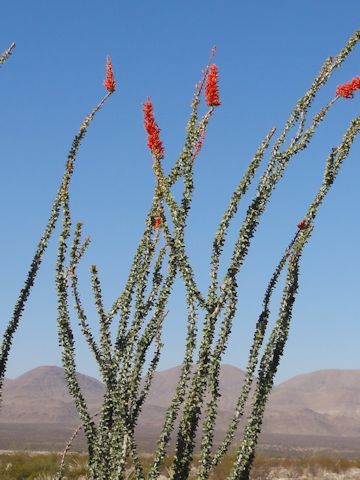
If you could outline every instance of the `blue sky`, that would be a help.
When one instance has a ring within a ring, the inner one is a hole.
[[[359,1],[349,0],[344,7],[332,0],[289,2],[277,0],[252,2],[200,0],[137,2],[116,1],[20,1],[3,4],[1,13],[0,50],[4,50],[13,40],[18,44],[13,56],[0,70],[0,152],[2,179],[0,198],[2,220],[0,294],[0,332],[5,328],[56,192],[70,143],[82,120],[104,93],[103,83],[106,53],[111,55],[119,89],[93,123],[79,153],[72,189],[73,219],[82,221],[93,242],[84,263],[84,274],[90,264],[97,263],[104,282],[105,300],[109,306],[122,286],[152,196],[154,180],[142,122],[142,102],[151,95],[166,150],[165,167],[171,166],[181,148],[193,90],[214,44],[217,48],[222,106],[218,108],[208,130],[206,141],[196,166],[197,187],[187,235],[189,253],[201,287],[207,288],[208,262],[212,237],[230,196],[262,138],[273,125],[280,129],[296,101],[306,91],[325,58],[338,52],[360,24]],[[360,368],[358,345],[360,330],[358,307],[360,258],[359,253],[359,206],[360,145],[357,141],[318,217],[311,242],[304,253],[300,287],[289,340],[276,381],[280,381],[300,373],[327,368]],[[267,280],[320,182],[325,156],[337,144],[350,120],[359,113],[360,93],[354,100],[337,102],[317,134],[311,148],[291,163],[263,218],[243,272],[239,278],[240,304],[225,362],[244,367],[252,331]],[[12,378],[37,365],[61,364],[56,334],[56,305],[53,269],[56,251],[56,235],[49,249],[15,340],[6,375]],[[164,334],[165,346],[161,369],[180,364],[185,327],[180,288],[174,292]],[[360,74],[360,45],[341,68],[336,71],[313,107],[320,107],[333,97],[337,85]],[[78,371],[97,376],[95,365],[78,335]],[[84,277],[83,292],[90,282]]]

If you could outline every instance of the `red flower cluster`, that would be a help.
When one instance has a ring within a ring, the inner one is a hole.
[[[305,221],[307,220],[303,220],[297,224],[297,227],[299,230],[303,230],[307,228],[308,226],[307,222]]]
[[[116,85],[112,68],[112,65],[111,60],[109,55],[107,56],[106,69],[106,78],[103,83],[106,89],[111,93],[115,92],[115,87]]]
[[[360,89],[360,76],[355,78],[351,81],[347,83],[341,85],[337,87],[336,92],[336,96],[346,98],[353,98],[354,96],[354,91],[358,89]]]
[[[144,104],[143,110],[144,112],[144,123],[145,129],[148,135],[148,140],[147,145],[152,153],[156,159],[161,160],[164,156],[164,149],[163,144],[159,137],[160,129],[155,121],[152,103],[149,97]]]
[[[212,64],[209,69],[206,86],[205,90],[206,102],[208,106],[220,106],[221,104],[219,99],[218,76],[218,68],[216,64]]]

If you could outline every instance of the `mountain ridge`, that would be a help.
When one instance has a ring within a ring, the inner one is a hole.
[[[323,369],[318,371],[297,375],[275,386],[271,394],[264,418],[262,434],[335,437],[352,437],[356,438],[360,436],[360,370]],[[3,430],[20,430],[21,425],[28,425],[28,430],[32,426],[47,425],[54,428],[75,426],[80,422],[73,402],[67,391],[63,368],[54,366],[39,366],[13,379],[6,379],[3,392],[3,403],[0,412],[0,441]],[[166,410],[176,389],[177,378],[180,374],[181,365],[155,373],[152,386],[139,419],[138,435],[144,437],[148,443],[154,441],[161,429]],[[219,413],[216,428],[216,438],[222,437],[232,416],[245,372],[237,367],[227,364],[221,365],[220,380],[221,397],[219,401]],[[92,415],[99,410],[104,392],[104,386],[98,379],[79,373],[77,377]]]

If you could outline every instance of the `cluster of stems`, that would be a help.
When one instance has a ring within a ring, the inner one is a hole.
[[[62,219],[56,266],[56,285],[58,301],[58,335],[62,353],[62,361],[69,391],[73,398],[86,436],[89,458],[89,479],[94,480],[125,480],[130,463],[136,480],[155,480],[159,478],[171,439],[176,443],[170,474],[173,480],[184,480],[189,478],[197,440],[200,448],[196,479],[203,480],[213,478],[214,471],[232,445],[241,420],[246,424],[237,446],[237,454],[228,480],[247,480],[249,476],[267,401],[288,336],[293,307],[298,287],[300,258],[313,230],[315,218],[324,199],[332,185],[360,129],[360,117],[355,118],[345,132],[341,143],[332,149],[325,162],[323,179],[315,196],[274,270],[264,295],[263,305],[256,323],[244,381],[240,389],[234,412],[223,440],[216,446],[214,437],[220,394],[219,379],[222,359],[227,347],[234,319],[238,313],[238,276],[246,259],[256,229],[274,191],[290,162],[309,145],[319,125],[326,117],[338,98],[332,99],[317,112],[313,113],[312,103],[319,90],[325,85],[334,69],[340,66],[360,39],[360,31],[356,31],[338,55],[327,59],[310,87],[297,103],[283,129],[277,136],[274,127],[267,134],[252,158],[246,171],[232,195],[214,237],[210,262],[210,283],[206,293],[201,292],[186,249],[185,232],[194,192],[194,164],[203,142],[209,121],[220,103],[217,95],[204,115],[200,116],[199,107],[209,74],[214,70],[210,60],[195,91],[183,149],[167,174],[163,169],[163,155],[154,154],[153,168],[155,177],[154,196],[145,221],[145,227],[134,256],[124,287],[109,309],[105,308],[100,277],[96,264],[91,267],[93,299],[100,327],[98,338],[93,333],[82,300],[79,287],[78,267],[90,242],[89,236],[82,240],[82,223],[77,223],[73,229],[70,204],[70,183],[79,146],[91,121],[112,93],[113,88],[85,119],[73,141],[67,160],[65,172],[53,205],[48,223],[38,245],[29,273],[14,309],[14,313],[4,334],[0,360],[0,388],[5,372],[10,346],[50,237],[58,220]],[[187,330],[183,361],[177,387],[166,413],[149,471],[145,473],[136,444],[136,426],[160,359],[163,327],[168,314],[167,306],[175,281],[178,277],[183,282],[187,309]],[[77,319],[90,350],[95,357],[105,388],[102,409],[93,416],[89,410],[76,375],[76,351],[69,302],[74,300]],[[262,167],[263,170],[238,231],[230,260],[223,266],[222,256],[231,222],[235,219],[239,205]],[[272,295],[282,277],[282,293],[276,322],[268,329]],[[65,456],[78,429],[66,447],[58,475],[59,480],[63,477]],[[180,199],[174,196],[174,186],[182,185]],[[11,47],[0,59],[9,57]]]

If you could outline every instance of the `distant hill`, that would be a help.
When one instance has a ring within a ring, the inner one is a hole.
[[[275,387],[272,393],[268,407],[266,419],[264,426],[264,431],[274,433],[288,433],[296,430],[298,434],[351,436],[360,436],[360,370],[324,370],[297,376]]]
[[[311,436],[334,439],[330,441],[336,444],[336,438],[346,439],[352,437],[359,439],[360,435],[360,370],[325,370],[297,376],[275,387],[272,393],[265,417],[263,428],[263,438],[291,436],[300,439]],[[36,428],[36,440],[46,442],[47,437],[56,443],[62,439],[62,435],[67,438],[72,427],[80,422],[72,400],[67,392],[63,369],[52,366],[41,366],[11,380],[7,379],[4,386],[2,407],[0,411],[0,448],[8,448],[6,442],[16,445],[27,437],[27,446],[34,436],[30,433]],[[175,367],[155,374],[153,384],[139,421],[137,433],[140,445],[146,448],[155,441],[157,435],[161,428],[166,410],[175,391],[181,367]],[[220,382],[221,395],[216,432],[217,441],[221,439],[231,417],[245,373],[240,369],[230,365],[223,365],[221,369]],[[100,408],[104,391],[104,387],[101,382],[89,376],[78,374],[79,382],[92,414]]]
[[[63,369],[55,366],[42,366],[29,371],[13,380],[6,380],[3,392],[3,401],[0,412],[0,422],[5,421],[9,423],[56,423],[74,425],[80,422],[72,399],[67,391]],[[104,387],[101,382],[89,376],[77,374],[80,386],[83,391],[91,411],[95,412],[101,403]]]
[[[271,405],[274,408],[280,408],[283,410],[292,410],[302,408],[308,408],[321,413],[335,415],[347,413],[351,412],[351,416],[360,418],[360,370],[323,370],[311,373],[299,375],[288,380],[277,386],[273,391]]]
[[[151,390],[147,400],[147,404],[154,405],[166,408],[169,404],[173,395],[174,395],[177,383],[181,370],[181,365],[173,368],[162,371],[155,374]],[[221,410],[232,410],[235,405],[237,396],[245,376],[244,371],[231,365],[223,364],[221,368],[220,379],[221,390],[222,394],[219,405]]]

